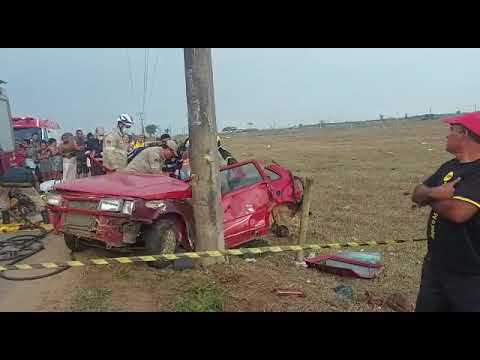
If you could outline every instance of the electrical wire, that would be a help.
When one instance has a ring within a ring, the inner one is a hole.
[[[153,89],[156,82],[156,73],[159,57],[160,49],[157,49],[157,52],[153,69],[151,84],[150,85],[149,99],[150,101],[153,93]]]
[[[130,85],[132,99],[134,96],[134,88],[133,77],[131,61],[129,53],[128,48],[125,48],[126,52],[127,59],[128,63],[129,71]]]
[[[142,106],[142,112],[145,117],[145,112],[146,98],[148,86],[149,65],[149,49],[145,47],[144,66],[144,88]]]

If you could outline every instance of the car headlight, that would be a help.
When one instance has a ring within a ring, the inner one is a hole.
[[[134,201],[124,201],[123,207],[122,210],[122,214],[131,215],[132,215],[134,208]]]
[[[165,202],[157,200],[152,200],[154,201],[148,201],[144,204],[148,208],[163,211],[161,212],[165,211],[167,206]]]
[[[122,209],[123,204],[123,200],[119,199],[103,199],[99,201],[98,209],[99,211],[116,212],[120,212]]]
[[[47,196],[47,200],[46,200],[48,205],[57,206],[61,206],[63,198],[58,194],[48,194]]]

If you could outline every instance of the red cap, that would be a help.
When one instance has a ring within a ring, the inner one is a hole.
[[[477,135],[480,136],[480,112],[474,112],[452,117],[445,118],[443,121],[444,122],[451,125],[455,125],[455,124],[463,126]]]

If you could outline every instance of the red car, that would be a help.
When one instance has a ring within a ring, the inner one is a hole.
[[[195,250],[191,200],[192,192],[189,182],[166,176],[115,172],[107,175],[80,179],[55,186],[55,192],[47,196],[50,219],[57,233],[63,233],[66,244],[70,249],[77,251],[89,246],[97,246],[101,243],[108,248],[116,248],[139,249],[145,252],[158,253],[172,253],[182,248],[188,251]],[[287,169],[277,164],[265,166],[254,160],[249,160],[221,168],[220,175],[224,213],[224,236],[227,249],[235,247],[266,234],[272,226],[271,212],[275,207],[287,205],[291,208],[298,208],[302,198],[303,188],[300,180]]]

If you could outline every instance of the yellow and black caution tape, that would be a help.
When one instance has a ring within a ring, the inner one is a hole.
[[[0,224],[0,233],[9,233],[22,231],[37,230],[40,228],[42,228],[47,231],[49,231],[53,230],[53,226],[50,224],[42,224],[37,226],[37,225],[33,227],[31,225],[25,224]]]
[[[94,265],[125,264],[135,264],[163,260],[177,260],[183,258],[188,258],[195,259],[209,257],[236,256],[286,252],[291,251],[310,250],[333,249],[340,249],[350,247],[358,247],[384,245],[389,245],[401,243],[426,241],[426,239],[414,239],[412,240],[367,241],[365,242],[354,242],[340,243],[297,245],[261,247],[255,248],[247,248],[231,249],[223,251],[213,251],[193,252],[170,254],[126,257],[89,259],[85,261],[69,261],[57,263],[53,262],[47,262],[36,264],[20,264],[0,266],[0,272],[11,270],[53,269],[64,267],[78,267]]]

